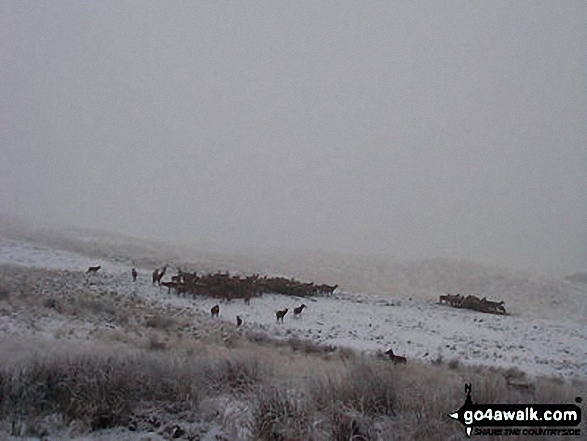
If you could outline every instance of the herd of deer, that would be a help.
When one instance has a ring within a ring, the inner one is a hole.
[[[485,297],[481,299],[472,295],[462,296],[459,294],[456,295],[447,294],[439,296],[439,302],[440,304],[444,303],[457,308],[465,308],[487,313],[502,314],[503,316],[506,312],[504,305],[504,301],[496,302],[488,300]]]
[[[202,295],[224,298],[228,301],[235,298],[245,298],[245,303],[249,304],[252,297],[256,297],[266,293],[274,293],[302,297],[321,295],[330,295],[337,289],[338,285],[331,286],[326,284],[316,285],[312,283],[303,283],[295,280],[282,277],[261,277],[257,274],[243,277],[231,275],[227,272],[220,272],[200,275],[196,272],[185,272],[179,269],[177,274],[171,277],[171,281],[162,281],[167,269],[165,265],[161,270],[157,269],[153,272],[152,283],[167,287],[169,294],[172,289],[179,295],[189,294],[193,296]]]
[[[177,294],[206,295],[212,297],[220,297],[225,298],[227,302],[234,298],[244,298],[245,304],[249,305],[252,297],[260,296],[264,293],[274,293],[304,297],[319,295],[330,295],[337,289],[338,285],[331,286],[326,284],[316,285],[312,283],[303,283],[295,280],[282,277],[261,277],[257,274],[244,277],[230,276],[228,272],[222,273],[206,274],[199,276],[197,272],[189,273],[178,269],[177,275],[171,277],[171,281],[167,282],[162,280],[167,270],[167,264],[161,270],[155,269],[152,275],[152,281],[153,285],[168,287],[168,294],[173,289]],[[405,357],[395,355],[391,348],[386,353],[394,364],[404,364],[408,362]],[[287,308],[275,311],[277,323],[282,322],[290,309]],[[294,319],[298,318],[307,306],[303,304],[293,309]],[[219,317],[221,305],[217,304],[210,309],[211,317]],[[137,270],[133,267],[131,271],[132,281],[136,282],[138,275]],[[101,266],[88,268],[88,273],[95,273],[100,270]],[[241,316],[236,316],[236,326],[240,327],[243,322]]]

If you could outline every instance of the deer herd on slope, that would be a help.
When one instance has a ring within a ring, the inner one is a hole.
[[[332,286],[325,284],[303,283],[292,278],[260,276],[256,274],[242,277],[219,271],[215,273],[198,275],[197,272],[185,272],[178,268],[177,274],[171,277],[171,281],[163,281],[167,268],[166,264],[163,268],[154,270],[152,274],[152,284],[168,288],[168,294],[173,290],[178,295],[190,295],[194,298],[199,295],[221,298],[228,302],[235,298],[243,298],[246,305],[250,304],[251,298],[260,296],[264,293],[275,293],[303,297],[319,295],[332,295],[339,285]],[[496,302],[470,295],[466,296],[446,294],[439,296],[439,305],[444,303],[457,308],[467,308],[482,312],[500,314],[506,314],[503,301]],[[395,355],[391,348],[385,353],[394,364],[407,364],[407,359],[402,356]],[[289,309],[275,310],[277,323],[282,323]],[[294,318],[298,318],[307,306],[303,304],[293,309]],[[219,317],[221,306],[217,304],[211,308],[211,317]],[[93,266],[88,268],[87,273],[97,273],[102,266]],[[132,281],[136,282],[138,275],[137,270],[133,267],[131,271]],[[242,317],[236,316],[236,326],[240,327],[243,322]]]
[[[481,312],[505,315],[506,314],[506,310],[504,306],[504,301],[497,302],[488,300],[485,297],[481,299],[473,295],[462,296],[459,294],[456,295],[446,294],[444,295],[440,295],[438,304],[442,304],[444,303],[453,307],[470,309]]]

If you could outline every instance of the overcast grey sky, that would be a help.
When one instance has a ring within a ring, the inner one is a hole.
[[[72,224],[164,240],[223,243],[240,247],[266,246],[388,254],[394,258],[449,257],[521,268],[570,272],[587,268],[587,1],[358,2],[354,1],[147,1],[105,2],[0,0],[0,212],[27,216],[39,222]]]

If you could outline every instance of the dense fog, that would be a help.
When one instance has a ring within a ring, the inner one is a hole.
[[[400,260],[436,257],[460,259],[524,269],[570,273],[587,269],[587,3],[581,1],[455,2],[248,1],[44,2],[3,0],[0,5],[0,213],[25,217],[40,225],[68,225],[92,228],[164,241],[248,249],[271,248],[332,251],[384,255]]]

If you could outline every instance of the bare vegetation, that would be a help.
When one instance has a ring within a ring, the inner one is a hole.
[[[313,439],[311,426],[313,410],[310,406],[310,402],[299,396],[294,392],[286,389],[268,386],[263,388],[259,392],[255,410],[253,412],[252,422],[249,427],[253,438],[265,441],[301,439]]]
[[[354,410],[362,414],[373,416],[378,415],[393,415],[397,399],[397,390],[395,370],[390,365],[373,361],[358,360],[350,366],[344,374],[339,377],[330,377],[315,380],[311,388],[313,397],[318,409],[330,409],[333,405],[341,405],[345,408]]]
[[[199,386],[198,371],[181,364],[171,367],[165,358],[148,356],[117,358],[101,358],[85,356],[67,360],[37,360],[25,367],[0,371],[0,408],[5,422],[11,427],[12,435],[19,436],[25,421],[58,413],[66,426],[75,420],[94,430],[127,425],[133,411],[139,402],[177,402],[185,410],[196,410]]]
[[[358,356],[346,361],[316,353],[293,352],[294,358],[281,351],[289,347],[277,341],[273,347],[268,342],[260,348],[245,342],[229,351],[214,352],[214,345],[191,355],[181,355],[167,348],[135,355],[38,358],[28,363],[0,370],[0,428],[14,436],[36,433],[39,422],[53,418],[53,432],[76,426],[81,434],[116,427],[131,431],[140,428],[156,431],[168,438],[192,439],[205,421],[206,409],[201,408],[202,401],[222,396],[247,403],[245,415],[247,433],[241,439],[278,440],[306,439],[327,440],[365,439],[444,439],[460,436],[462,429],[458,423],[448,420],[445,414],[460,407],[464,399],[463,378],[472,383],[476,402],[572,402],[575,396],[585,392],[585,385],[550,379],[529,380],[520,372],[513,370],[435,366],[415,363],[405,366],[374,358]],[[285,372],[318,361],[328,368],[295,384],[287,381]],[[522,391],[510,384],[511,380],[530,382],[533,388]],[[275,352],[269,364],[264,357],[272,347]]]
[[[147,318],[144,325],[150,328],[154,328],[164,330],[171,330],[177,328],[177,320],[172,317],[161,315],[154,315]]]

